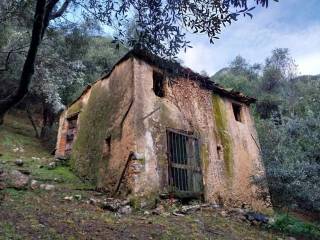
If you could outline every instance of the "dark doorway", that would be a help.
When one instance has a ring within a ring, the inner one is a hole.
[[[77,126],[78,114],[67,119],[68,126],[67,124],[68,130],[67,128],[66,143],[65,152],[66,154],[70,154],[72,149],[73,142],[77,132]]]
[[[241,105],[234,103],[232,103],[232,105],[234,116],[236,121],[241,122],[242,122],[241,115]]]
[[[173,193],[177,193],[181,196],[189,197],[202,195],[203,191],[203,185],[199,151],[199,143],[198,139],[194,136],[185,132],[171,129],[167,131],[168,154],[169,164],[169,184],[171,188]]]
[[[159,73],[160,72],[153,71],[153,90],[156,96],[160,97],[164,97],[165,96],[164,85],[164,78],[163,74]]]

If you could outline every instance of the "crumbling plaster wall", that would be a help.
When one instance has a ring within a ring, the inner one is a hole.
[[[263,170],[253,121],[251,117],[249,107],[242,103],[242,123],[236,121],[232,109],[232,100],[224,98],[200,87],[196,82],[186,79],[179,79],[171,86],[166,82],[165,97],[161,98],[156,96],[153,91],[153,67],[143,61],[134,59],[134,88],[135,102],[133,106],[135,114],[134,120],[135,130],[136,150],[142,157],[142,161],[133,163],[140,169],[135,177],[134,192],[141,195],[153,192],[164,192],[168,190],[168,170],[166,129],[170,128],[191,131],[199,138],[201,146],[200,152],[202,165],[205,201],[214,202],[221,198],[226,202],[232,202],[236,204],[247,203],[257,208],[263,205],[257,200],[253,188],[250,184],[250,176],[257,174],[263,174]],[[216,149],[219,145],[222,152]]]
[[[78,115],[79,117],[83,108],[88,102],[90,95],[91,91],[91,87],[90,89],[87,89],[85,93],[76,101],[69,106],[66,110],[64,110],[60,116],[59,121],[59,126],[57,138],[56,149],[55,156],[58,157],[65,157],[66,139],[68,127],[68,123],[67,118],[76,114],[80,114]],[[79,127],[79,122],[78,120],[77,127],[78,129]]]
[[[91,87],[91,92],[87,104],[84,105],[78,119],[79,125],[78,133],[73,146],[71,157],[71,166],[78,175],[83,178],[91,181],[99,188],[111,193],[115,190],[130,153],[134,147],[133,130],[132,126],[133,120],[133,114],[130,110],[133,102],[133,82],[132,59],[129,59],[117,65],[108,77],[98,81]],[[111,139],[110,146],[107,139]]]

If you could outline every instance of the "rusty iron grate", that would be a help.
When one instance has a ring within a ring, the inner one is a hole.
[[[203,189],[202,174],[200,165],[199,146],[199,142],[197,138],[191,134],[177,130],[169,129],[167,131],[168,154],[169,164],[169,184],[173,192],[196,193],[202,193]]]

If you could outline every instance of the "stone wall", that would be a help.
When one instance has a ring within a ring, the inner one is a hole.
[[[66,154],[65,149],[66,151],[66,146],[67,142],[66,140],[67,136],[68,124],[67,118],[76,115],[80,116],[83,109],[87,104],[90,96],[91,90],[91,88],[88,88],[84,93],[61,114],[59,120],[59,126],[57,139],[55,156],[59,157],[60,156],[64,157]],[[77,128],[79,128],[79,120],[77,123]]]
[[[168,84],[168,77],[165,86],[165,97],[157,97],[153,90],[153,67],[143,61],[134,59],[134,94],[136,99],[133,106],[135,115],[134,122],[135,128],[136,151],[143,157],[139,164],[139,173],[135,178],[134,193],[142,195],[152,192],[166,192],[168,188],[168,169],[167,148],[166,129],[171,128],[180,130],[191,131],[200,139],[200,153],[204,187],[204,196],[206,201],[215,202],[222,199],[223,203],[238,205],[246,203],[257,209],[263,207],[263,203],[256,199],[255,188],[250,183],[250,176],[264,174],[261,158],[259,154],[259,148],[253,120],[251,116],[249,106],[215,94],[208,90],[202,88],[194,81],[186,79],[177,79],[173,85]],[[236,121],[231,103],[241,104],[241,122]]]
[[[82,97],[70,107],[61,117],[59,135],[60,146],[64,139],[64,132],[66,128],[66,116],[73,111],[74,106],[80,106],[81,110],[78,119],[78,132],[73,145],[71,157],[71,166],[78,175],[83,178],[91,181],[99,188],[111,193],[114,192],[127,161],[129,155],[133,148],[134,143],[133,138],[132,123],[133,114],[130,110],[133,103],[133,85],[132,58],[117,65],[112,72],[107,78],[97,81],[91,88],[87,101],[82,101]],[[57,151],[57,154],[63,153],[63,148],[60,147],[61,151]],[[130,189],[125,190],[130,192]]]
[[[130,58],[116,66],[110,75],[106,78],[98,81],[77,101],[61,115],[57,147],[57,155],[64,155],[65,135],[67,127],[66,118],[76,112],[80,112],[78,120],[78,133],[75,139],[71,159],[71,165],[79,176],[94,182],[99,187],[113,194],[124,172],[125,173],[120,190],[125,194],[132,194],[136,196],[148,196],[168,191],[168,172],[167,139],[166,132],[168,128],[192,132],[199,139],[200,147],[201,168],[203,173],[204,195],[205,200],[209,202],[221,201],[225,204],[239,205],[246,203],[257,209],[263,209],[263,203],[256,199],[255,187],[250,184],[251,176],[264,174],[256,133],[249,106],[226,97],[222,97],[206,89],[200,87],[197,82],[185,78],[175,79],[166,78],[164,91],[165,97],[158,97],[153,90],[153,71],[162,72],[143,61],[135,58]],[[241,105],[241,122],[236,120],[232,104]],[[128,156],[134,152],[134,158],[128,162]]]

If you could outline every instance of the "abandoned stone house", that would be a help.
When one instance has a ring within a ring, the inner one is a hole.
[[[85,89],[80,97],[73,102],[61,115],[56,152],[56,156],[70,156],[71,166],[80,177],[91,180],[97,187],[110,193],[142,197],[160,194],[170,194],[182,197],[201,197],[207,202],[225,201],[235,204],[247,204],[256,209],[263,209],[263,203],[257,197],[257,189],[251,182],[251,177],[264,175],[264,170],[259,149],[259,145],[254,125],[254,121],[250,113],[250,104],[256,100],[238,92],[227,90],[204,77],[176,63],[169,62],[144,51],[129,51],[113,68],[113,70]]]

